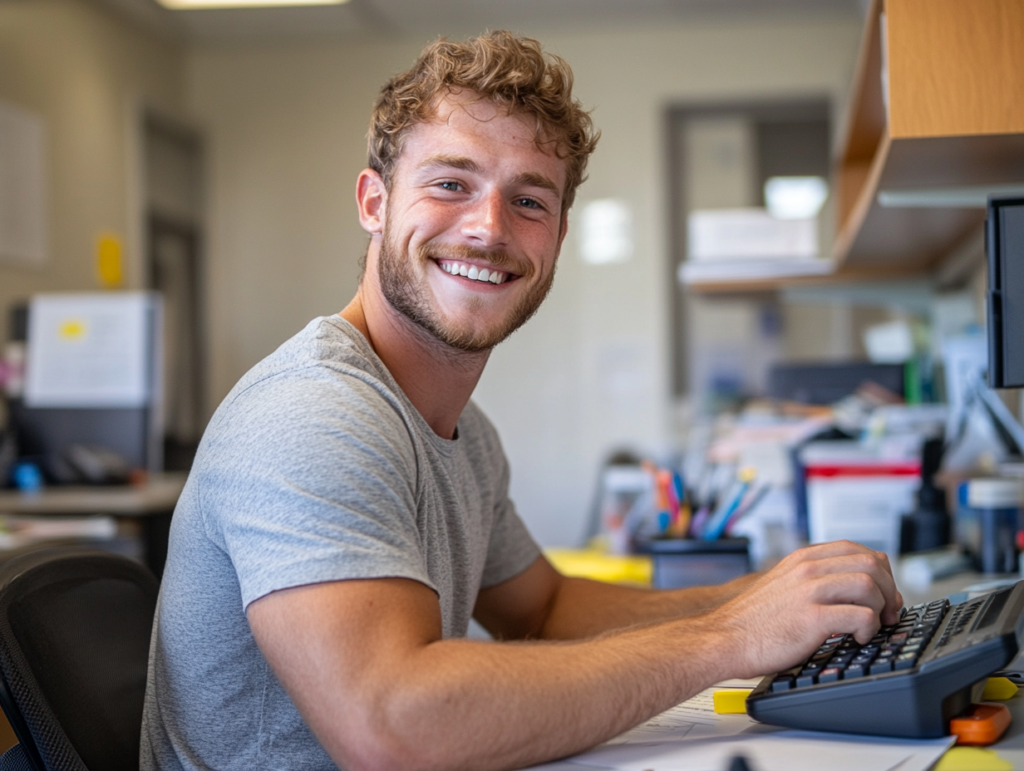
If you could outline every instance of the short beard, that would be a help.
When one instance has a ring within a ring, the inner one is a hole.
[[[378,263],[378,278],[384,297],[394,309],[442,343],[451,348],[470,353],[489,351],[526,323],[536,312],[550,291],[554,277],[555,269],[522,297],[502,324],[490,331],[462,331],[451,328],[430,301],[423,287],[417,283],[411,264],[413,259],[423,263],[441,258],[485,261],[499,268],[507,268],[521,280],[529,278],[533,271],[532,266],[513,260],[507,253],[479,250],[463,245],[419,247],[415,258],[402,251],[394,244],[386,224],[383,231]]]

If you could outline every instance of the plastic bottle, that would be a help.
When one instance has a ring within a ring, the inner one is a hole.
[[[1024,490],[1020,480],[999,478],[971,479],[967,485],[967,515],[975,520],[977,538],[971,549],[975,569],[984,573],[1009,573],[1018,571],[1016,539]]]

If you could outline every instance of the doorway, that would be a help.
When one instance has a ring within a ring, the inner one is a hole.
[[[168,471],[186,471],[190,468],[207,420],[205,397],[207,376],[205,342],[203,238],[202,144],[198,133],[149,112],[144,118],[146,270],[147,286],[161,295],[163,307],[163,384],[164,468]]]

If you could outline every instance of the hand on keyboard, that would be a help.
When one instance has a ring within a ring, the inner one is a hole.
[[[792,553],[743,592],[714,611],[728,631],[727,638],[735,650],[737,670],[732,676],[751,677],[784,670],[804,661],[833,633],[850,633],[861,644],[867,644],[883,624],[897,624],[903,600],[896,587],[886,556],[855,543],[842,541],[808,547]]]

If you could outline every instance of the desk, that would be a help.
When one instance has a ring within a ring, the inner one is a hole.
[[[24,494],[18,491],[0,490],[0,513],[28,516],[73,516],[102,515],[139,520],[142,530],[145,563],[157,577],[161,576],[166,558],[171,515],[188,476],[183,473],[152,474],[146,484],[127,486],[71,486],[49,487],[36,494]]]

